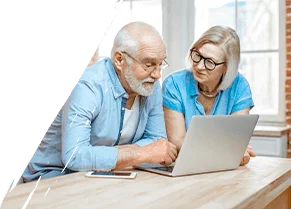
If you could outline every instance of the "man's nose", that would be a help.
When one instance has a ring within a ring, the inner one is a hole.
[[[151,75],[151,77],[157,80],[161,78],[161,73],[160,66],[159,66],[153,71],[152,71],[150,75]]]

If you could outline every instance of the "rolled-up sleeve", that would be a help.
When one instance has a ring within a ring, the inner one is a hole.
[[[162,88],[163,96],[163,105],[168,108],[175,111],[179,112],[184,113],[184,109],[181,101],[182,101],[178,87],[174,81],[172,76],[171,75],[167,77],[163,83],[163,90]]]
[[[95,116],[99,113],[101,106],[102,94],[98,95],[98,90],[94,90],[92,86],[85,81],[80,80],[74,89],[63,109],[62,132],[62,162],[70,169],[76,171],[86,171],[93,170],[108,171],[115,168],[118,153],[118,149],[114,147],[100,146],[93,146],[90,144],[91,122]]]
[[[243,78],[239,85],[238,91],[236,96],[235,98],[234,105],[232,109],[232,112],[235,112],[248,108],[249,106],[251,110],[254,106],[254,102],[253,102],[251,90],[249,85],[246,79],[244,78]]]

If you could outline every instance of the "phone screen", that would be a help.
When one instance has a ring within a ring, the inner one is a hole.
[[[122,173],[108,172],[101,172],[95,171],[90,175],[94,175],[109,176],[129,176],[132,174],[130,173]]]

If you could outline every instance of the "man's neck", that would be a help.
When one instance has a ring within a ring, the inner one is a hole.
[[[132,93],[131,95],[130,93],[126,103],[126,107],[127,109],[131,109],[135,99],[137,95],[136,93],[134,94]]]

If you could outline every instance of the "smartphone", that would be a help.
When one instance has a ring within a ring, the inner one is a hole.
[[[104,178],[113,178],[130,179],[134,179],[136,177],[137,173],[133,172],[124,172],[120,171],[108,172],[92,171],[89,172],[84,175],[87,177]]]

